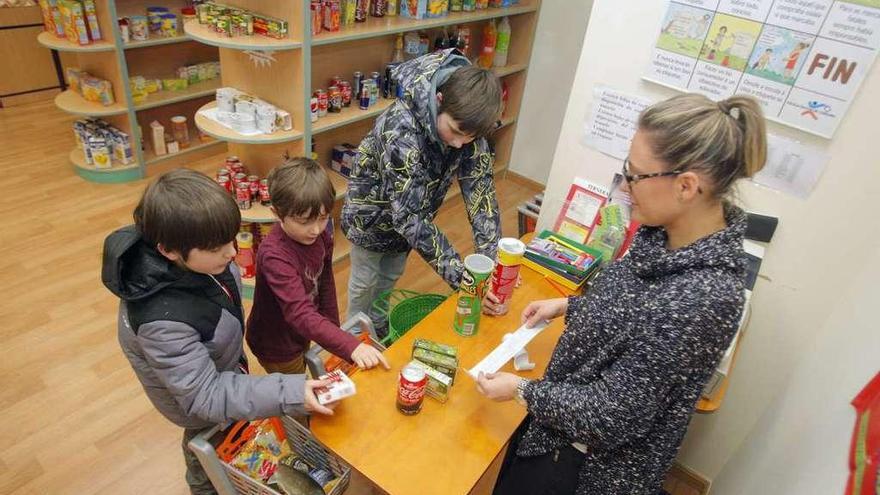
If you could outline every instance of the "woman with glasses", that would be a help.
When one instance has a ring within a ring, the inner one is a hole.
[[[642,225],[625,257],[607,266],[584,296],[532,302],[521,316],[527,325],[564,316],[566,325],[543,378],[531,381],[503,372],[478,377],[479,391],[497,402],[516,399],[528,409],[528,417],[511,443],[494,493],[504,494],[656,495],[679,447],[700,393],[736,333],[744,302],[745,260],[742,245],[747,215],[729,201],[734,182],[759,172],[766,159],[766,124],[756,100],[738,95],[716,103],[700,95],[680,95],[649,107],[640,116],[628,158],[624,162],[625,189],[632,198],[632,217]]]

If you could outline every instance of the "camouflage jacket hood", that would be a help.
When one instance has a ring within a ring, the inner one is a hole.
[[[457,289],[463,268],[461,257],[446,237],[433,223],[453,180],[458,179],[473,235],[475,251],[494,257],[500,233],[500,221],[493,177],[493,154],[486,139],[480,138],[458,149],[447,146],[439,138],[436,128],[437,115],[436,90],[458,68],[470,63],[454,49],[436,52],[402,64],[393,73],[403,90],[403,95],[378,117],[373,128],[361,142],[352,170],[341,218],[342,231],[352,243],[371,251],[398,253],[414,249],[425,259],[450,286]]]

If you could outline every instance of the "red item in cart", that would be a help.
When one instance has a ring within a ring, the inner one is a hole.
[[[238,208],[242,210],[247,210],[251,208],[251,199],[250,184],[246,182],[242,182],[235,186],[235,197]]]
[[[269,206],[271,204],[271,200],[269,192],[268,179],[264,179],[259,180],[259,193],[260,203],[265,206]]]
[[[422,407],[428,381],[428,377],[424,370],[408,364],[400,371],[397,399],[396,404],[399,411],[406,415],[413,415],[419,413]]]

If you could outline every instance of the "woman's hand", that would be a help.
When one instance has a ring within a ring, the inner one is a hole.
[[[338,405],[338,401],[324,405],[320,404],[315,394],[314,389],[330,385],[330,380],[305,380],[304,409],[310,413],[317,413],[327,415],[334,415],[333,410]]]
[[[381,352],[373,346],[364,343],[360,343],[351,354],[351,361],[355,363],[360,369],[369,369],[375,367],[381,363],[386,370],[390,370],[390,366],[387,360]]]
[[[486,293],[482,301],[482,313],[493,316],[499,316],[506,313],[507,309],[500,302],[497,296],[490,289]]]
[[[507,401],[513,399],[516,393],[517,387],[521,379],[519,376],[507,372],[487,373],[480,372],[477,381],[477,388],[479,392],[488,398],[495,401]]]
[[[531,302],[523,311],[521,319],[523,324],[529,328],[540,322],[545,320],[549,321],[565,314],[568,306],[568,298],[558,298]]]

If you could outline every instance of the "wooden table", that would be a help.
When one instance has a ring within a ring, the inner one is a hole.
[[[501,342],[503,335],[520,327],[520,315],[528,302],[562,296],[538,272],[522,267],[522,284],[514,293],[508,314],[501,317],[482,316],[477,336],[461,337],[451,328],[457,299],[454,294],[385,352],[392,366],[391,372],[380,369],[355,373],[352,377],[358,394],[341,402],[332,417],[312,415],[311,430],[322,443],[381,489],[390,494],[466,494],[472,491],[487,469],[499,457],[527,410],[514,401],[496,403],[477,393],[474,380],[463,370],[459,369],[448,400],[444,405],[427,396],[420,414],[405,417],[395,407],[399,371],[410,359],[413,339],[420,337],[457,346],[461,368],[470,369]],[[530,358],[536,365],[535,370],[517,373],[528,378],[542,377],[563,327],[563,318],[557,318],[527,346]],[[491,488],[495,473],[491,471],[479,486]],[[511,361],[502,370],[514,372]]]

